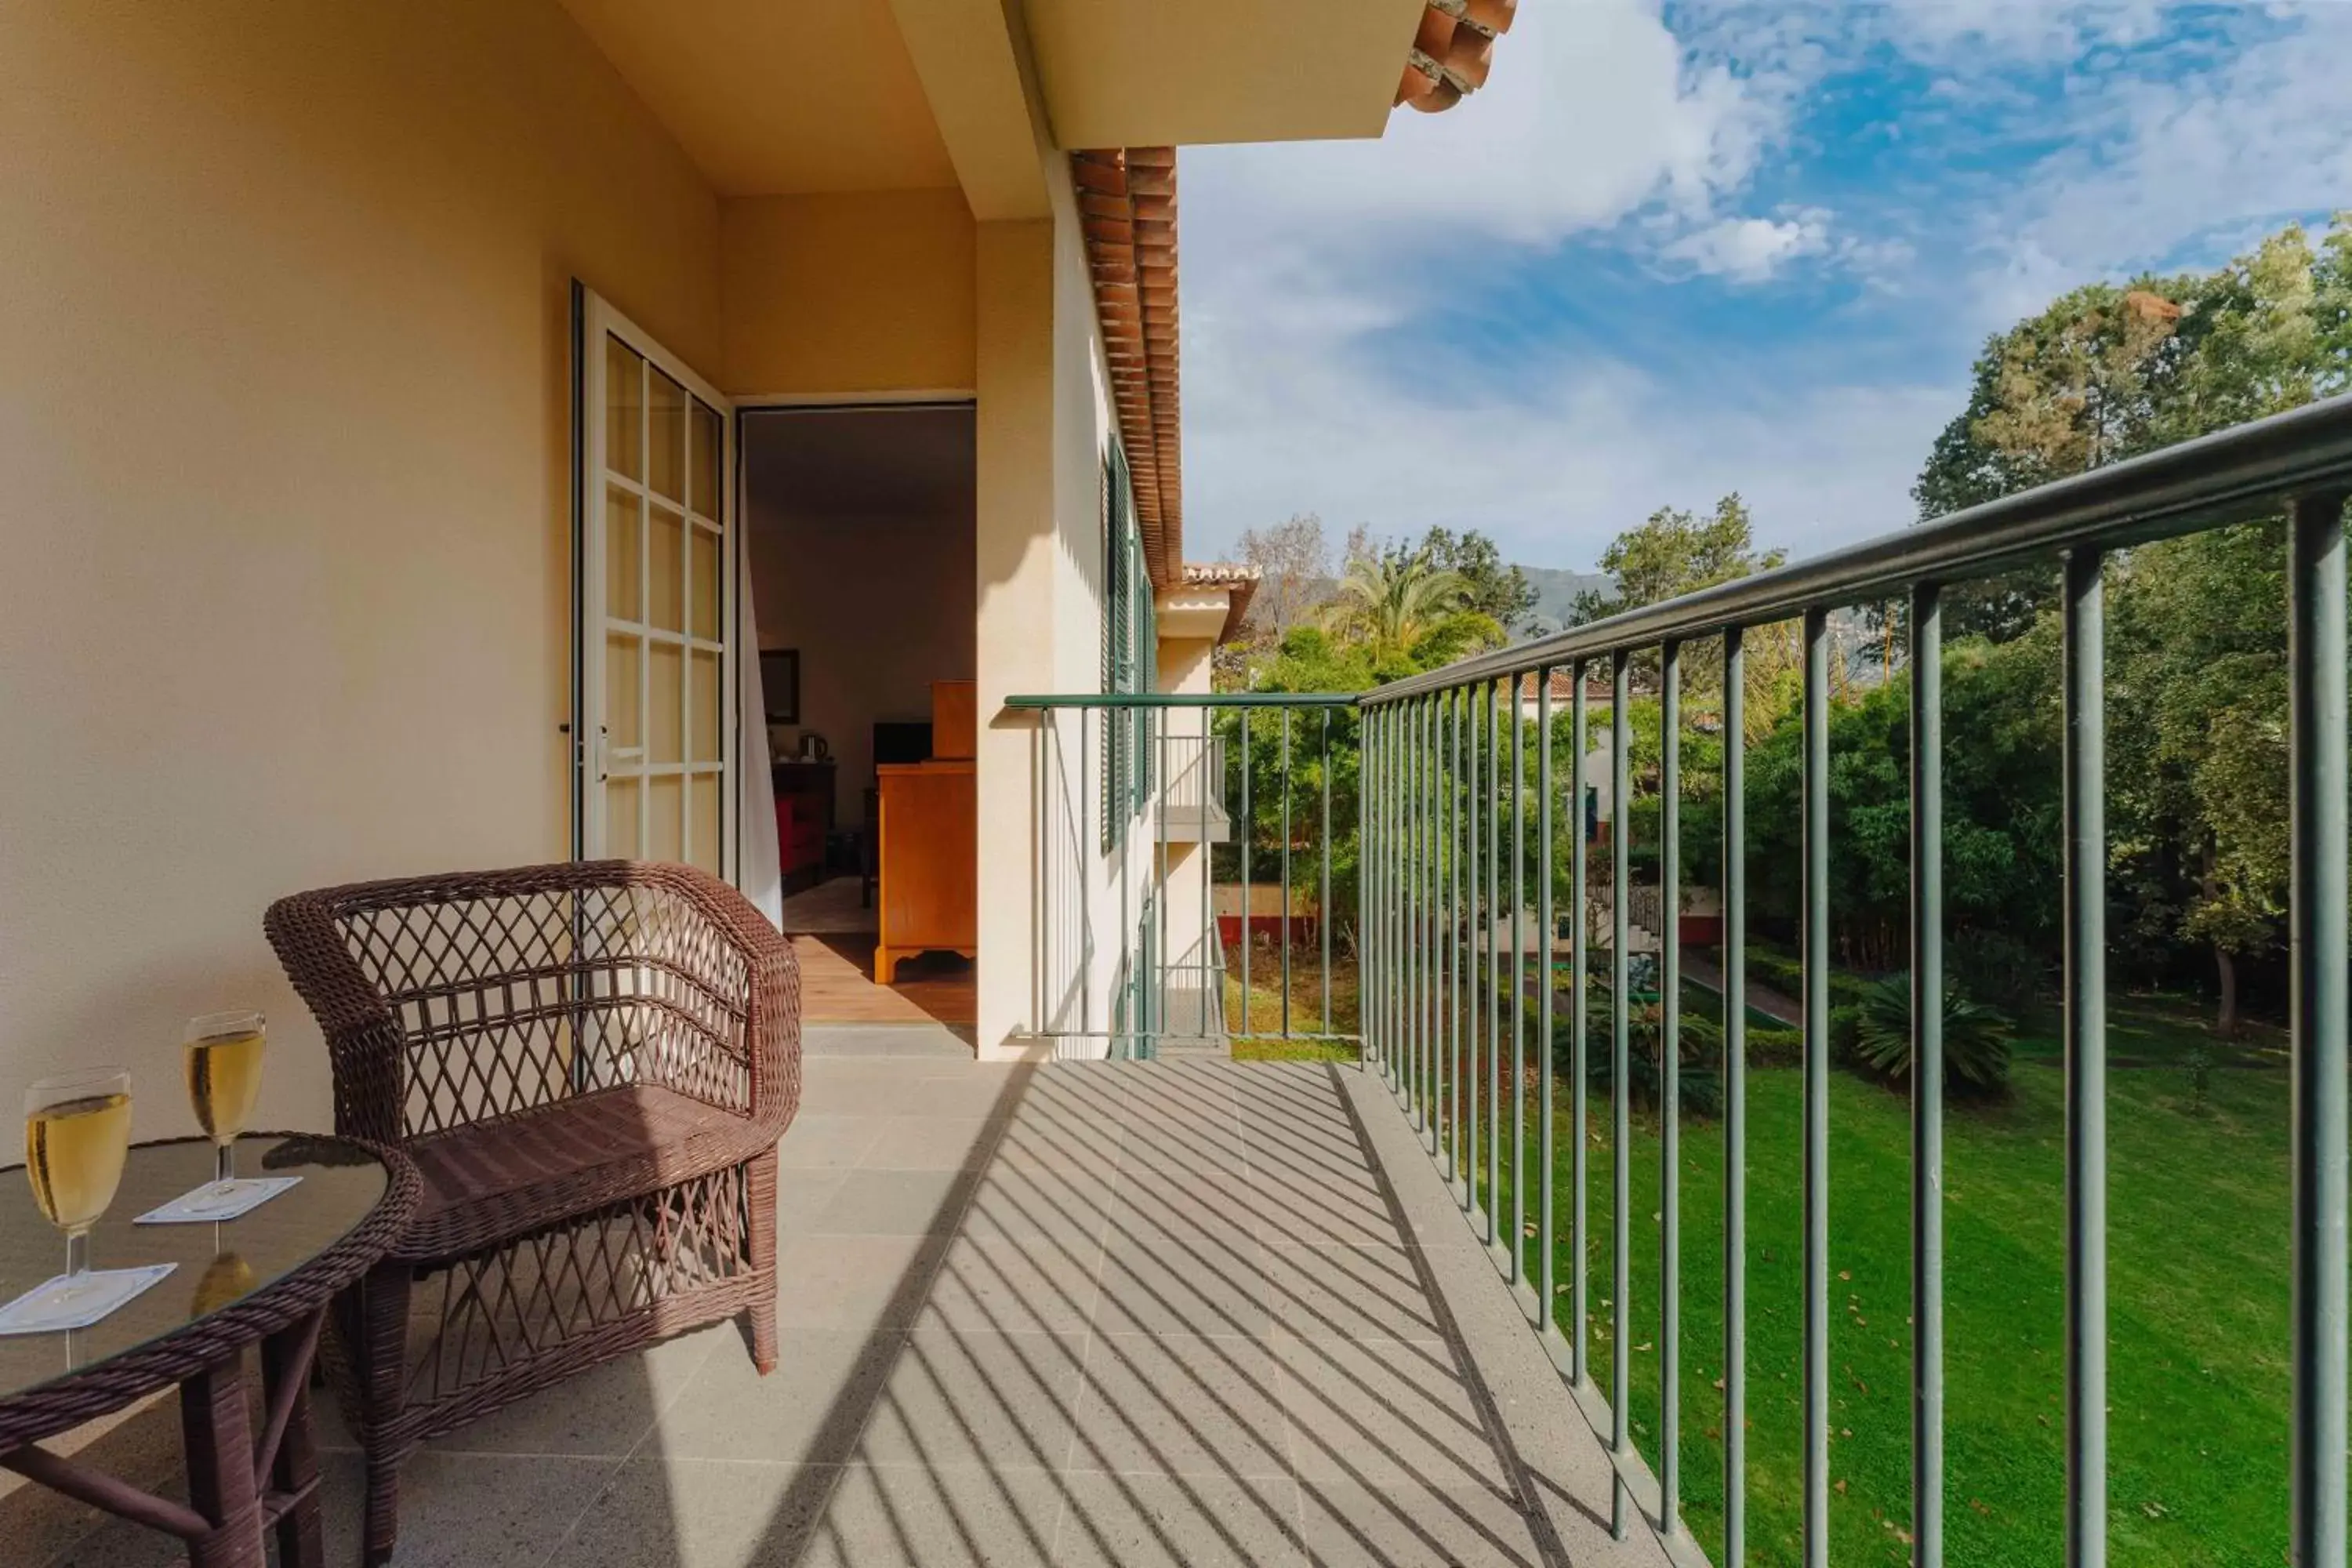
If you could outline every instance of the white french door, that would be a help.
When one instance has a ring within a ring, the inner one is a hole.
[[[737,830],[736,509],[733,409],[727,399],[594,293],[583,290],[581,494],[583,526],[578,626],[582,847],[585,856],[683,861],[732,879]]]

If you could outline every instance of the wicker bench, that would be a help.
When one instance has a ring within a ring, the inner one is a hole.
[[[759,1371],[775,1365],[775,1147],[799,1096],[799,977],[787,942],[740,894],[706,873],[673,864],[586,862],[361,884],[295,895],[272,905],[265,927],[283,966],[324,1030],[332,1065],[338,1131],[401,1148],[417,1165],[424,1198],[390,1253],[338,1312],[325,1359],[366,1455],[366,1560],[388,1562],[396,1533],[397,1466],[421,1444],[582,1370],[690,1328],[745,1313]]]

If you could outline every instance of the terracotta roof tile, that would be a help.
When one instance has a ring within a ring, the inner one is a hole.
[[[1511,27],[1517,0],[1427,0],[1402,77],[1395,102],[1431,113],[1447,109],[1486,83],[1496,37]]]
[[[1186,563],[1181,568],[1182,585],[1192,588],[1228,590],[1230,596],[1226,619],[1219,636],[1219,642],[1229,642],[1239,635],[1254,595],[1264,575],[1258,565],[1239,563]]]
[[[1073,153],[1071,161],[1121,441],[1129,463],[1148,573],[1155,585],[1166,587],[1177,579],[1181,553],[1181,429],[1177,372],[1176,159],[1173,147],[1088,150]]]

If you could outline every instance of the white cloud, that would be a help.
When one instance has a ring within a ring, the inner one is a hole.
[[[2067,106],[2074,132],[2066,149],[2044,163],[2029,195],[2021,240],[2062,268],[2095,273],[2159,261],[2185,242],[2217,233],[2225,246],[2239,243],[2285,216],[2352,202],[2352,99],[2346,95],[2346,70],[2352,62],[2352,5],[2330,4],[2289,8],[2292,29],[2249,45],[2216,69],[2172,78],[2130,77],[2101,82]]]
[[[1737,75],[1724,66],[1689,66],[1681,47],[1647,0],[1550,0],[1521,8],[1518,24],[1498,47],[1492,81],[1463,109],[1439,115],[1397,112],[1382,140],[1187,149],[1184,154],[1186,249],[1201,229],[1237,231],[1255,246],[1278,246],[1306,236],[1324,246],[1346,239],[1394,247],[1472,235],[1517,244],[1549,245],[1579,229],[1609,225],[1656,199],[1681,214],[1706,216],[1721,197],[1741,187],[1786,122],[1792,84],[1777,76]]]
[[[2158,0],[1904,0],[1877,11],[1874,18],[1903,50],[1915,58],[1940,63],[1961,51],[1981,62],[1991,58],[2006,63],[2060,63],[2074,60],[2094,47],[2126,47],[2149,37],[2159,27],[2165,5]]]
[[[1458,110],[1432,118],[1401,111],[1381,142],[1187,150],[1184,155],[1186,489],[1192,554],[1227,548],[1243,528],[1303,510],[1396,534],[1439,522],[1486,529],[1516,560],[1587,566],[1612,535],[1662,504],[1702,507],[1734,488],[1748,496],[1764,540],[1805,554],[1905,523],[1917,464],[1958,403],[1973,343],[2077,282],[2245,238],[2284,216],[2352,202],[2352,111],[2340,82],[2352,51],[2352,3],[2228,14],[2235,37],[2193,58],[2149,45],[2173,13],[2161,1],[1916,0],[1874,6],[1738,5],[1676,16],[1679,40],[1648,0],[1549,0],[1523,6],[1487,89]],[[1669,373],[1561,344],[1486,314],[1490,279],[1513,276],[1572,236],[1601,233],[1653,263],[1662,291],[1702,277],[1744,286],[1826,267],[1916,303],[1863,330],[1883,332],[1864,371],[1726,360]],[[1926,187],[1838,195],[1839,211],[1753,200],[1762,174],[1785,192],[1801,95],[1882,47],[1898,50],[1936,73],[1916,132],[1953,138],[1951,171]],[[1454,327],[1465,316],[1495,346],[1467,355]]]
[[[1828,215],[1816,209],[1778,221],[1765,217],[1726,218],[1692,231],[1664,247],[1661,254],[1672,260],[1686,263],[1695,273],[1723,276],[1743,282],[1767,281],[1790,261],[1825,252],[1830,247]]]
[[[1496,539],[1509,558],[1538,565],[1588,567],[1612,537],[1663,504],[1702,508],[1737,489],[1753,504],[1760,538],[1804,555],[1909,522],[1907,491],[1920,459],[1955,405],[1952,388],[1932,386],[1790,388],[1778,395],[1696,397],[1622,362],[1554,354],[1513,390],[1442,384],[1367,363],[1350,346],[1255,319],[1200,336],[1187,324],[1186,386],[1213,385],[1217,395],[1205,402],[1187,396],[1186,526],[1195,557],[1228,549],[1243,529],[1301,511],[1318,511],[1336,533],[1360,522],[1383,534],[1416,534],[1433,523],[1478,527]]]

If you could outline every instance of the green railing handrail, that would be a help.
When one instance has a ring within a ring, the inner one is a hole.
[[[1156,692],[1152,693],[1067,693],[1015,695],[1005,698],[1003,707],[1018,710],[1079,709],[1132,710],[1211,708],[1327,708],[1353,707],[1360,700],[1355,693],[1234,692],[1183,693]]]
[[[1865,602],[1901,597],[1918,583],[1966,581],[2090,543],[2111,548],[2277,512],[2290,497],[2352,489],[2352,394],[2347,394],[2017,493],[1802,561],[1512,646],[1368,690],[1360,699],[1366,705],[1389,703],[1482,679],[1504,678],[1607,655],[1619,647],[1655,646]]]

